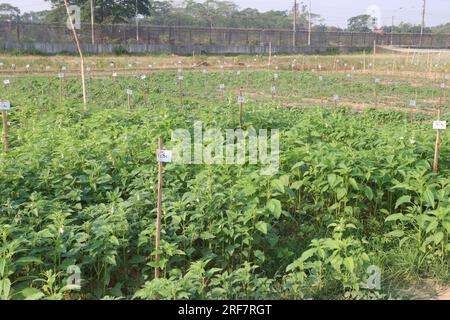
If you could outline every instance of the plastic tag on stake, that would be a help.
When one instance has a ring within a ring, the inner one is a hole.
[[[319,81],[323,81],[323,76],[319,76]]]
[[[133,90],[129,89],[127,89],[127,95],[131,96],[133,94]]]
[[[167,163],[171,163],[172,161],[172,151],[168,150],[157,150],[157,162]]]
[[[26,68],[29,69],[30,67],[29,63],[28,65],[27,63]]]
[[[238,103],[245,103],[245,98],[242,96],[238,96]]]
[[[3,111],[10,110],[11,106],[9,101],[3,101],[1,102],[0,103],[0,110]]]
[[[375,83],[380,83],[380,79],[378,78],[376,78],[375,81]]]
[[[148,77],[146,75],[142,75],[141,78],[141,80],[144,80]]]
[[[4,85],[6,86],[10,84],[10,80],[9,79],[5,79],[3,82]]]
[[[178,78],[179,81],[183,81],[184,80],[184,76],[183,75],[179,75]]]
[[[118,76],[116,72],[115,71],[112,75],[112,77],[116,78]]]
[[[441,83],[440,86],[441,89],[445,89],[445,83]]]
[[[225,89],[225,84],[220,84],[220,89],[223,90]]]
[[[447,122],[445,121],[434,121],[433,124],[433,129],[440,130],[446,130],[447,124]]]
[[[66,66],[62,66],[61,70],[64,71],[66,71]]]
[[[277,73],[275,73],[274,76],[275,79],[278,79],[279,78],[279,74]]]
[[[410,100],[409,105],[411,107],[416,107],[417,103],[417,101],[415,100]]]
[[[272,86],[271,88],[271,92],[274,93],[276,92],[276,86]]]
[[[240,76],[241,72],[239,69],[236,74],[238,75],[236,76]]]
[[[334,101],[338,101],[339,99],[339,95],[333,95],[333,99]]]

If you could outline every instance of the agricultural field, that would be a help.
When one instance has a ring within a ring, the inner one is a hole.
[[[0,299],[315,299],[437,299],[450,285],[450,137],[447,130],[433,130],[433,121],[444,120],[449,116],[450,53],[424,54],[409,52],[402,54],[371,54],[233,57],[124,56],[86,57],[87,105],[84,109],[77,57],[0,56],[0,100],[12,103],[7,113],[8,149],[0,154]],[[205,129],[279,130],[279,168],[274,175],[261,175],[262,163],[213,165],[164,163],[162,189],[158,188],[159,165],[156,156],[160,136],[167,150],[174,148],[173,131],[183,129],[192,132],[199,121]],[[160,249],[156,250],[158,190],[163,193]],[[78,275],[82,283],[78,286],[71,281]],[[237,96],[245,97],[241,105]],[[161,271],[156,279],[154,269]]]

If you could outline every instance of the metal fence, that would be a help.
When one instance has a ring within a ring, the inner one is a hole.
[[[260,46],[269,44],[286,47],[293,46],[293,30],[271,30],[249,29],[179,27],[161,26],[141,26],[116,24],[114,25],[95,25],[95,44],[112,44],[201,45]],[[324,32],[312,31],[311,36],[311,47],[330,48],[348,47],[353,48],[363,48],[372,47],[375,41],[377,45],[394,45],[408,47],[450,48],[450,34],[424,34],[422,38],[420,34],[385,34],[346,32]],[[0,22],[0,43],[73,43],[71,31],[64,25],[32,23]],[[83,23],[79,32],[81,43],[92,43],[91,26]],[[296,32],[296,47],[308,47],[308,31],[302,30]]]

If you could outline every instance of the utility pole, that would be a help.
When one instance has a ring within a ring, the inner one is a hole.
[[[309,4],[308,23],[309,21],[308,32],[308,45],[310,48],[311,44],[311,31],[312,27],[311,18],[311,3],[312,1],[310,0]]]
[[[422,19],[421,27],[420,40],[420,47],[422,46],[423,36],[425,25],[426,6],[426,0],[423,0],[423,4]]]
[[[136,16],[135,14],[136,22],[136,40],[139,41],[139,29],[138,12],[138,0],[136,0],[135,10]]]
[[[392,16],[392,23],[391,34],[391,38],[390,45],[393,46],[393,42],[394,26],[394,16]]]
[[[91,32],[92,44],[95,45],[95,29],[94,25],[95,21],[94,4],[94,0],[90,0],[91,14]]]
[[[297,2],[298,1],[294,0],[294,6],[293,11],[294,9],[293,16],[293,47],[297,46],[296,45],[296,39],[297,21]]]

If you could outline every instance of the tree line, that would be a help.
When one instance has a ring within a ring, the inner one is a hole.
[[[172,1],[136,0],[68,0],[70,5],[76,5],[80,7],[82,21],[90,22],[91,16],[91,1],[93,1],[95,23],[104,24],[134,23],[137,18],[140,24],[176,26],[191,26],[220,28],[293,29],[294,6],[289,10],[273,10],[265,12],[261,12],[253,8],[240,9],[233,1],[205,0],[201,3],[191,0],[186,0],[181,3],[176,4]],[[313,13],[309,14],[308,9],[304,2],[300,2],[296,9],[297,23],[297,30],[308,29],[310,16],[314,31],[340,31],[371,32],[373,21],[369,15],[360,15],[349,18],[347,28],[342,28],[326,25],[319,14]],[[37,12],[20,13],[20,9],[9,4],[0,4],[0,21],[14,21],[52,23],[65,23],[66,15],[62,0],[45,0],[51,3],[51,9]],[[393,32],[400,33],[415,33],[420,32],[420,25],[414,25],[404,22],[394,26],[385,26],[381,29],[387,33]],[[429,28],[425,28],[425,32],[450,33],[450,24]]]

